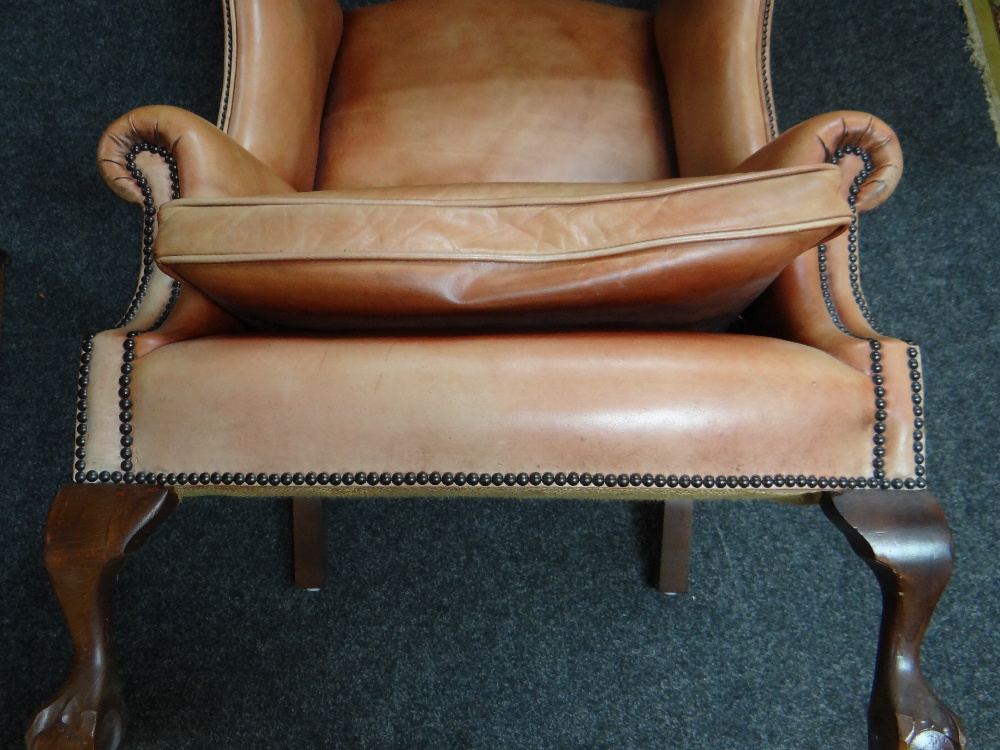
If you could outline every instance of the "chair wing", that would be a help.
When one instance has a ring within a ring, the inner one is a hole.
[[[319,130],[330,74],[340,41],[343,22],[342,12],[336,0],[224,0],[226,38],[225,77],[219,120],[220,129],[298,190],[309,190],[313,187],[319,143]]]

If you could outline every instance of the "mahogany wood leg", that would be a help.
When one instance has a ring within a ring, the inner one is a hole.
[[[922,674],[919,659],[920,644],[937,603],[951,576],[953,561],[952,533],[937,499],[929,492],[899,492],[864,490],[824,498],[823,510],[845,535],[856,553],[872,568],[882,587],[884,605],[873,689],[869,712],[869,746],[871,750],[960,750],[966,747],[966,737],[960,721],[936,696]]]
[[[663,502],[663,520],[658,588],[661,593],[682,594],[688,592],[689,565],[693,517],[693,500],[669,500]]]
[[[324,514],[325,499],[320,497],[294,497],[292,501],[294,574],[296,587],[315,591],[324,587],[326,579],[325,522]]]
[[[51,702],[37,714],[25,736],[28,750],[115,750],[121,744],[125,715],[112,640],[111,607],[114,582],[128,555],[135,552],[177,505],[178,499],[172,489],[131,485],[98,485],[66,484],[58,492],[49,515],[46,530],[44,557],[50,579],[64,612],[75,649],[70,676]]]

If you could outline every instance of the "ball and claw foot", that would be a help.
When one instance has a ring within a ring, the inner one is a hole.
[[[958,717],[939,700],[924,677],[920,665],[920,646],[933,612],[951,576],[954,552],[950,527],[936,498],[929,492],[863,491],[825,497],[822,508],[847,538],[855,552],[871,567],[883,591],[883,613],[869,715],[869,750],[968,750],[966,735]]]
[[[125,709],[116,667],[111,624],[111,601],[115,580],[127,557],[135,552],[179,503],[172,489],[131,485],[70,484],[62,486],[50,510],[46,531],[44,557],[50,580],[65,615],[75,648],[70,676],[53,700],[36,715],[25,736],[27,750],[118,750],[122,742],[125,720]]]
[[[968,750],[967,737],[960,719],[939,701],[927,684],[918,705],[908,707],[898,706],[883,706],[880,711],[873,703],[871,714],[871,748],[889,748],[896,747],[900,750]],[[923,717],[917,720],[914,716]]]
[[[124,729],[124,706],[120,690],[116,687],[103,688],[92,685],[77,686],[72,679],[62,689],[53,702],[39,712],[26,734],[25,738],[27,750],[117,750],[120,746]]]

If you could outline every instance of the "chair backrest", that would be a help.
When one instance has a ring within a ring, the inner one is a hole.
[[[621,182],[660,179],[674,175],[666,100],[649,13],[578,0],[399,0],[345,12],[343,36],[335,63],[322,124],[316,188],[520,181],[541,182]]]

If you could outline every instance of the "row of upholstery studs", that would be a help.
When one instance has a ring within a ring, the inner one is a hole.
[[[770,135],[772,139],[777,137],[777,129],[769,77],[768,62],[769,46],[768,33],[772,4],[772,0],[766,0],[763,10],[761,37],[761,54],[760,61],[764,100]]]
[[[132,436],[132,424],[131,377],[135,355],[135,339],[142,333],[157,329],[168,317],[179,295],[180,283],[175,281],[172,286],[170,298],[163,310],[151,327],[145,331],[129,330],[122,342],[122,363],[120,368],[119,389],[119,421],[121,469],[123,473],[129,473],[133,468],[132,458],[133,456],[132,447],[134,440]]]
[[[924,416],[922,376],[919,357],[919,350],[911,340],[907,350],[908,364],[914,420],[913,441],[912,447],[914,454],[914,475],[923,479],[926,473],[924,449],[924,429],[925,425]]]
[[[858,256],[858,219],[856,205],[861,185],[871,174],[873,170],[873,162],[870,153],[860,147],[845,146],[835,152],[830,162],[836,164],[848,154],[853,154],[859,157],[863,163],[862,169],[854,179],[848,200],[851,207],[852,217],[848,230],[848,252],[849,276],[852,292],[855,302],[867,323],[879,334],[885,335],[877,324],[861,289]]]
[[[226,30],[226,76],[225,80],[222,100],[220,108],[219,123],[220,127],[225,127],[228,112],[232,79],[235,74],[233,54],[233,42],[232,11],[230,6],[230,2],[224,2]]]
[[[864,167],[854,179],[849,200],[853,216],[848,231],[848,257],[851,288],[855,302],[866,320],[877,333],[883,333],[874,320],[860,287],[858,259],[858,225],[856,203],[861,186],[874,169],[870,153],[859,147],[847,146],[836,151],[830,158],[830,162],[836,164],[849,153],[860,157]],[[923,402],[919,351],[911,340],[907,352],[911,384],[911,399],[913,404],[914,424],[912,449],[914,454],[914,474],[921,486],[926,486],[925,474]],[[873,380],[875,385],[876,429],[873,439],[874,444],[873,477],[884,481],[884,424],[879,431],[879,424],[884,423],[886,406],[884,382],[880,374],[882,370],[879,342],[870,339]],[[828,274],[827,247],[821,244],[817,247],[821,290],[825,306],[831,319],[841,332],[855,336],[844,324],[833,302]]]
[[[94,334],[90,334],[85,339],[81,347],[80,364],[78,370],[77,387],[75,452],[74,450],[76,477],[77,481],[81,481],[80,477],[86,468],[86,447],[88,424],[87,402],[88,396],[90,369],[93,347]]]
[[[174,200],[180,196],[179,177],[176,161],[168,149],[146,142],[132,145],[125,157],[126,167],[143,195],[143,252],[141,277],[136,291],[125,314],[115,327],[124,326],[134,318],[147,291],[153,268],[153,246],[156,210],[151,188],[134,160],[139,153],[148,152],[162,157],[167,165],[171,187],[171,196]],[[77,480],[86,469],[87,405],[90,369],[94,335],[87,336],[82,346],[78,374],[75,452],[75,467]],[[131,471],[131,435],[122,433],[122,472]],[[179,295],[179,283],[174,281],[169,301],[152,328],[162,324]],[[131,420],[131,403],[128,399],[127,385],[123,385],[127,395],[120,395],[121,417],[124,423]],[[130,377],[134,355],[123,358],[122,378]],[[131,332],[130,339],[137,333]]]
[[[877,332],[881,333],[874,320],[860,287],[857,250],[857,233],[858,223],[856,203],[861,187],[874,169],[870,154],[860,147],[848,145],[836,150],[829,160],[833,164],[838,164],[847,154],[854,154],[862,160],[863,166],[854,179],[850,190],[849,201],[852,213],[852,218],[848,229],[850,282],[854,299],[866,320]],[[880,481],[885,479],[885,437],[887,414],[886,390],[884,384],[881,345],[876,339],[869,339],[872,378],[875,397],[875,421],[873,435],[873,478]],[[821,290],[826,308],[831,319],[841,332],[856,337],[845,325],[839,315],[832,297],[827,264],[827,246],[819,245],[818,252]],[[925,472],[923,466],[922,445],[914,442],[916,476],[922,478]],[[911,344],[909,361],[912,374],[916,355],[916,349]]]
[[[179,175],[175,159],[168,149],[145,142],[132,146],[126,158],[132,176],[144,197],[144,244],[143,251],[144,275],[141,290],[152,271],[152,259],[153,232],[156,209],[150,189],[140,170],[136,168],[134,161],[137,153],[146,152],[162,157],[168,168],[171,184],[172,199],[180,198]],[[131,375],[133,368],[135,340],[141,331],[129,331],[122,343],[123,351],[119,382],[119,418],[121,471],[129,474],[133,468],[131,394]],[[180,292],[180,283],[173,281],[170,297],[157,319],[148,330],[154,330],[163,324],[173,307]]]
[[[126,325],[134,318],[145,295],[154,269],[153,248],[155,233],[156,205],[151,188],[141,170],[135,165],[135,158],[139,153],[146,152],[162,157],[167,164],[171,186],[171,198],[175,199],[180,197],[179,176],[175,159],[166,148],[144,142],[139,144],[134,144],[126,154],[126,167],[142,194],[144,215],[143,226],[142,272],[138,288],[125,314],[116,327]]]
[[[885,335],[877,324],[861,289],[858,260],[858,222],[856,204],[861,185],[873,172],[873,162],[870,154],[860,147],[845,146],[834,153],[829,162],[836,164],[848,154],[854,154],[863,160],[863,168],[854,179],[849,200],[853,216],[848,231],[848,252],[849,276],[853,297],[867,323],[878,333]],[[910,375],[914,420],[913,445],[915,476],[922,479],[926,474],[924,450],[924,415],[919,351],[911,340],[907,352],[907,363]],[[820,267],[825,304],[838,326],[846,332],[845,328],[840,320],[829,292],[829,284],[826,278],[826,267],[825,246],[821,246]],[[883,478],[884,454],[876,432],[876,441],[874,466],[876,478]],[[876,381],[876,420],[885,408],[885,390],[880,382]],[[881,372],[881,360],[876,341],[871,340],[872,371],[877,374]]]
[[[880,480],[885,478],[885,459],[886,451],[885,446],[886,440],[885,433],[888,414],[887,409],[886,392],[884,381],[881,348],[881,343],[874,339],[869,339],[872,380],[874,385],[875,405],[873,436],[873,478]]]
[[[852,292],[855,300],[867,321],[871,324],[874,330],[881,332],[875,325],[860,287],[858,268],[857,243],[858,221],[856,204],[861,187],[873,171],[873,164],[870,154],[859,146],[848,145],[836,150],[827,161],[832,164],[838,164],[848,154],[857,155],[862,161],[862,168],[853,180],[848,199],[852,214],[848,230],[849,248],[849,268]],[[845,325],[839,315],[832,297],[828,274],[827,257],[828,247],[822,243],[818,248],[821,289],[825,306],[831,319],[841,332],[857,337]]]
[[[857,201],[861,187],[874,169],[870,154],[860,147],[847,145],[836,150],[829,158],[830,164],[838,164],[848,154],[857,155],[862,161],[862,168],[854,178],[849,193],[848,201],[850,205],[852,216],[848,231],[851,284],[855,302],[864,310],[868,310],[860,289],[857,261]],[[885,434],[888,415],[882,363],[881,343],[874,339],[868,339],[875,400],[873,435],[873,480],[880,482],[885,480],[886,474],[885,470],[886,442]],[[856,337],[847,327],[840,316],[832,297],[827,261],[827,246],[819,245],[818,252],[821,290],[826,308],[831,319],[841,332]],[[866,320],[871,316],[865,314]]]
[[[524,487],[529,486],[698,488],[741,489],[758,488],[845,489],[872,488],[916,489],[926,487],[926,480],[912,477],[889,480],[862,477],[836,478],[798,475],[754,476],[701,476],[650,474],[554,473],[550,472],[494,473],[385,472],[307,473],[163,473],[91,471],[76,475],[77,482],[132,483],[153,485],[260,486],[438,486]]]

